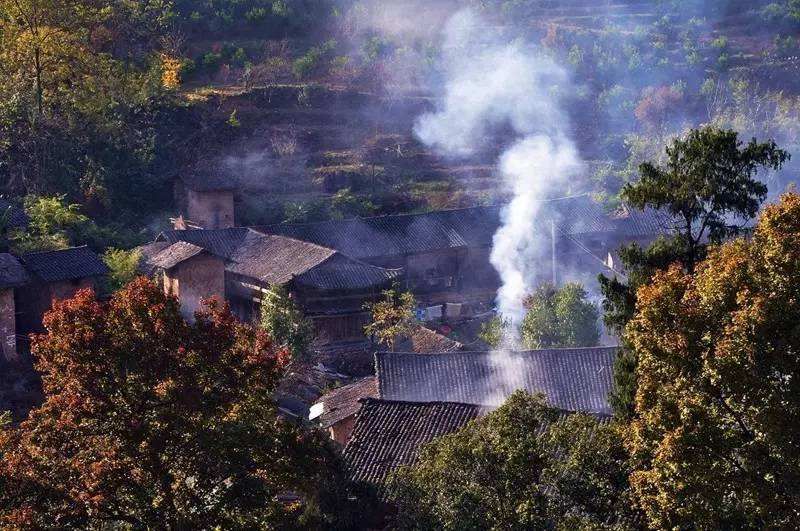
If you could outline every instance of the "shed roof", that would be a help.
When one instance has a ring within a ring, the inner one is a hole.
[[[28,274],[18,259],[14,256],[8,253],[0,253],[0,288],[10,288],[19,286],[28,282],[29,278]]]
[[[53,282],[101,276],[108,272],[108,267],[98,255],[86,246],[82,246],[60,250],[28,253],[21,256],[21,261],[29,272],[46,282]]]
[[[451,352],[429,355],[410,353],[376,353],[376,374],[378,378],[379,396],[384,399],[418,401],[453,401],[472,404],[499,405],[514,391],[520,389],[533,393],[543,393],[553,407],[567,411],[577,411],[605,415],[612,413],[607,397],[613,386],[613,365],[618,351],[618,347],[598,347],[594,348],[558,349],[502,353],[484,352]]]
[[[262,227],[263,232],[284,235],[336,249],[353,258],[370,258],[436,251],[450,248],[490,246],[495,232],[500,225],[503,209],[498,206],[486,206],[413,214],[392,215],[302,224],[281,224]],[[641,212],[624,206],[610,213],[604,205],[585,195],[542,201],[540,217],[543,221],[555,220],[561,232],[574,236],[601,233],[616,233],[629,237],[658,235],[664,232],[668,219],[664,214],[650,209]]]
[[[358,412],[361,406],[360,399],[377,397],[377,380],[375,376],[369,376],[333,390],[320,397],[311,407],[311,411],[322,410],[318,415],[309,419],[315,421],[323,428],[327,428],[338,422],[351,416]]]
[[[159,252],[148,261],[154,266],[166,270],[173,268],[180,263],[206,251],[201,247],[188,242],[181,241],[170,245]]]
[[[418,458],[420,447],[438,437],[454,432],[483,413],[485,408],[470,404],[446,402],[414,402],[373,399],[367,398],[362,401],[351,437],[345,447],[343,455],[351,477],[355,481],[369,483],[381,489],[390,473],[400,466],[414,464]]]

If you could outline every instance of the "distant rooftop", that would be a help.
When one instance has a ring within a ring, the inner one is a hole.
[[[351,257],[363,259],[464,247],[489,247],[501,220],[502,208],[498,206],[486,206],[412,214],[391,215],[301,224],[279,224],[257,228],[263,232],[291,237],[336,249]],[[668,223],[667,216],[653,210],[641,211],[624,206],[610,212],[587,194],[573,197],[543,201],[540,216],[544,224],[554,219],[560,231],[571,236],[616,233],[627,237],[652,236],[663,233]]]
[[[607,397],[613,386],[613,365],[617,355],[618,347],[597,347],[593,348],[559,349],[512,352],[502,355],[486,352],[447,352],[436,354],[396,353],[376,353],[376,370],[380,398],[391,400],[426,401],[451,401],[492,406],[498,405],[518,388],[533,393],[543,393],[553,407],[567,411],[578,411],[609,416],[612,412]]]
[[[181,241],[167,246],[151,258],[150,263],[154,266],[166,270],[173,268],[180,263],[206,251],[201,247],[188,242]]]
[[[157,265],[152,261],[171,249],[155,244],[162,242],[173,244],[180,242],[201,248],[225,260],[227,271],[271,285],[281,285],[292,282],[298,285],[327,290],[365,289],[384,285],[401,274],[400,270],[377,267],[348,257],[334,249],[284,236],[264,234],[253,229],[239,227],[235,228],[210,230],[172,230],[161,233],[154,243],[140,247],[149,266]]]
[[[399,342],[396,346],[396,350],[404,352],[424,353],[439,353],[456,351],[462,349],[462,344],[422,325],[416,325],[412,330],[408,337]]]

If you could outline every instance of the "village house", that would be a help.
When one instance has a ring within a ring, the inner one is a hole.
[[[21,340],[25,341],[31,332],[42,332],[42,318],[45,312],[50,309],[54,300],[70,298],[80,289],[85,288],[99,289],[102,277],[108,272],[108,268],[99,256],[86,246],[60,250],[30,253],[17,257],[7,253],[0,254],[0,331],[3,335],[3,358],[9,362],[20,362]]]
[[[602,422],[609,422],[611,413],[608,396],[613,386],[613,365],[618,352],[616,346],[515,352],[504,354],[485,352],[444,352],[436,354],[398,353],[376,353],[376,396],[361,397],[359,409],[348,403],[345,411],[357,410],[348,429],[350,433],[343,454],[351,479],[372,487],[385,499],[388,476],[400,466],[415,464],[421,447],[436,438],[453,432],[497,407],[517,389],[533,393],[543,393],[551,406],[567,415],[577,411],[592,414]]]
[[[331,439],[341,445],[347,444],[354,424],[355,415],[359,411],[362,399],[378,397],[377,380],[375,376],[368,376],[324,394],[311,405],[308,416],[309,420],[319,428],[327,431]],[[461,350],[464,346],[460,343],[421,325],[413,326],[410,333],[398,342],[397,348],[404,352],[427,353],[431,354]]]
[[[17,342],[17,313],[15,301],[15,289],[28,283],[29,279],[28,273],[16,257],[8,253],[0,253],[0,333],[2,333],[2,349],[3,357],[6,361],[13,362],[18,361]]]
[[[308,419],[319,428],[326,431],[332,440],[343,447],[348,441],[353,429],[356,415],[361,407],[361,401],[366,398],[378,397],[377,380],[375,376],[369,376],[333,390],[325,394],[310,407]]]
[[[141,247],[146,271],[151,274],[159,272],[163,275],[165,291],[178,295],[186,314],[193,312],[202,298],[222,295],[230,304],[233,312],[243,321],[251,321],[258,317],[262,300],[270,295],[269,287],[283,286],[314,325],[317,338],[322,341],[335,341],[363,339],[363,328],[370,318],[364,307],[366,302],[374,300],[395,280],[400,278],[402,271],[374,266],[351,258],[333,249],[283,236],[269,235],[245,227],[213,230],[172,230],[160,234],[153,243]]]

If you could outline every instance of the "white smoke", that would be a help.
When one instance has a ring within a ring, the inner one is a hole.
[[[539,218],[542,199],[563,192],[581,168],[581,162],[568,134],[568,120],[560,105],[559,96],[570,86],[568,73],[537,47],[519,42],[504,42],[501,36],[492,33],[472,10],[462,10],[454,15],[446,24],[443,53],[445,77],[442,103],[437,111],[420,117],[415,126],[415,133],[422,142],[449,156],[468,156],[485,145],[489,133],[500,127],[511,127],[516,138],[503,152],[497,164],[504,184],[513,197],[502,213],[502,225],[494,237],[491,261],[499,273],[502,284],[497,296],[498,312],[512,323],[503,348],[510,349],[517,345],[517,327],[524,316],[523,299],[535,288],[534,283],[542,274],[542,253],[551,243],[548,224]]]

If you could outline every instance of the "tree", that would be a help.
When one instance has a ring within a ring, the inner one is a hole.
[[[568,283],[560,288],[548,283],[541,286],[525,301],[527,312],[521,324],[521,339],[525,348],[534,349],[561,347],[585,347],[597,345],[599,338],[598,321],[599,313],[595,305],[586,300],[587,293],[579,283]]]
[[[301,310],[283,287],[279,286],[272,286],[262,301],[260,322],[260,326],[268,333],[275,343],[288,350],[293,359],[301,359],[308,355],[309,348],[314,338],[313,324],[303,314]]]
[[[633,314],[636,302],[636,290],[647,282],[656,271],[676,262],[689,273],[703,257],[709,243],[716,244],[746,231],[748,222],[756,213],[767,192],[766,186],[754,178],[759,169],[779,169],[789,157],[788,153],[778,148],[774,142],[759,143],[754,139],[745,145],[739,142],[737,132],[709,127],[690,131],[685,138],[676,138],[666,150],[667,160],[663,167],[646,162],[639,166],[640,180],[625,186],[620,194],[627,203],[642,210],[649,208],[658,209],[670,218],[664,227],[666,235],[644,249],[636,244],[621,248],[620,255],[628,278],[627,283],[600,274],[599,280],[604,299],[604,322],[620,335]],[[636,364],[636,353],[625,347],[615,369],[616,385],[611,400],[617,414],[628,417],[632,414],[632,397],[635,392],[635,378],[631,370]]]
[[[736,239],[713,249],[692,275],[677,264],[655,274],[651,283],[639,289],[636,315],[627,327],[626,336],[638,355],[636,403],[636,415],[631,425],[628,444],[634,458],[632,485],[652,527],[662,528],[796,528],[800,523],[800,461],[800,337],[797,326],[800,310],[800,194],[788,193],[761,213],[752,240]]]
[[[423,447],[418,462],[411,467],[401,468],[392,480],[398,506],[398,527],[409,529],[540,529],[614,528],[633,522],[634,511],[627,482],[627,456],[616,426],[599,422],[591,416],[578,414],[562,417],[562,413],[547,406],[544,398],[518,391],[494,412],[468,424],[458,432],[442,437]]]
[[[654,131],[663,128],[668,122],[670,117],[677,113],[683,98],[682,93],[674,87],[666,86],[660,86],[658,87],[648,87],[642,92],[642,97],[634,109],[634,114],[639,121],[649,130]]]
[[[74,298],[57,302],[44,319],[46,333],[33,338],[32,349],[46,398],[19,426],[0,430],[0,483],[0,521],[4,528],[132,528],[187,529],[288,527],[319,492],[314,485],[336,477],[332,452],[319,436],[278,418],[272,396],[288,354],[275,348],[266,333],[236,320],[226,307],[211,302],[190,325],[181,316],[178,302],[145,278],[139,278],[113,295],[108,303],[99,302],[90,290],[81,290]],[[281,493],[301,494],[309,503],[295,504],[280,502]]]
[[[107,288],[109,292],[113,292],[122,288],[133,280],[139,273],[139,267],[142,257],[141,253],[138,249],[126,250],[122,249],[108,248],[103,256],[103,260],[110,270],[106,277],[107,281]]]
[[[366,304],[364,308],[371,312],[372,320],[364,329],[366,334],[377,338],[378,342],[388,346],[393,352],[398,339],[409,334],[415,323],[414,311],[416,304],[413,294],[409,292],[399,292],[399,286],[395,285],[390,289],[382,291],[382,300]]]
[[[665,167],[658,167],[648,162],[640,164],[640,181],[627,184],[622,191],[622,198],[638,209],[650,208],[661,209],[672,216],[675,222],[675,234],[682,247],[682,263],[690,273],[698,260],[702,259],[706,242],[717,243],[742,233],[746,225],[756,214],[767,193],[767,186],[754,178],[759,169],[779,170],[790,156],[787,152],[778,148],[774,141],[759,143],[754,138],[744,146],[735,131],[707,127],[690,131],[685,139],[676,138],[666,150],[668,160]]]
[[[45,197],[30,195],[25,198],[25,211],[29,218],[28,228],[17,231],[13,235],[13,245],[16,250],[24,252],[64,249],[81,240],[91,222],[87,217],[80,212],[80,205],[74,204],[66,204],[64,196]]]

